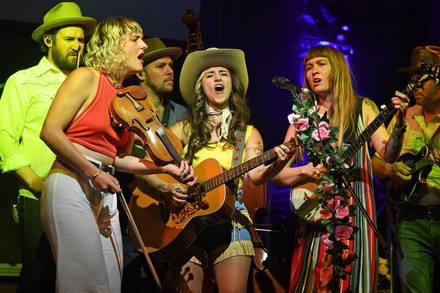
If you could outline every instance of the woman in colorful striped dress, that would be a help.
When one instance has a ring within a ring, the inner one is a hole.
[[[327,113],[330,124],[339,128],[337,145],[342,155],[347,146],[354,142],[362,132],[377,116],[379,111],[375,103],[371,99],[359,97],[354,91],[350,68],[343,54],[338,50],[329,46],[317,46],[311,48],[304,57],[304,67],[305,87],[312,91],[308,94],[303,94],[302,99],[314,99],[318,108],[318,114],[322,116]],[[292,263],[290,292],[331,292],[328,285],[329,277],[323,269],[329,262],[329,255],[325,252],[326,248],[322,240],[323,226],[305,221],[299,226]],[[353,234],[353,239],[348,240],[349,252],[354,254],[358,257],[346,268],[350,275],[339,281],[338,292],[344,292],[348,289],[354,292],[372,292],[376,290],[378,260],[377,241],[375,233],[351,196],[351,203],[355,208],[355,215],[351,220],[351,225],[359,228],[357,232]],[[397,157],[402,144],[403,134],[395,131],[390,135],[384,126],[380,125],[367,142],[360,147],[349,163],[353,165],[354,179],[352,183],[353,189],[371,220],[375,223],[375,204],[374,200],[370,154],[370,145],[386,161],[394,161]],[[274,179],[274,183],[278,185],[291,186],[295,188],[307,181],[317,181],[324,170],[322,163],[315,166],[304,158],[304,149],[297,149],[297,153],[292,160],[292,164],[296,159],[295,167],[286,167]],[[403,124],[403,115],[408,105],[408,97],[397,91],[391,100],[397,110],[396,118]],[[297,130],[292,123],[287,131],[286,139],[297,136]]]

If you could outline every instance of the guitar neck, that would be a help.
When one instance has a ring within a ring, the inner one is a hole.
[[[276,157],[275,148],[272,148],[264,153],[230,169],[208,180],[203,183],[203,188],[205,192],[207,192],[218,187],[219,186],[259,166],[275,158]],[[283,144],[289,147],[295,141],[292,139]]]
[[[380,126],[383,123],[389,119],[396,111],[393,104],[391,103],[384,109],[380,113],[373,121],[360,135],[355,141],[343,154],[343,158],[346,160],[352,157],[360,148],[373,134]],[[412,81],[408,84],[406,86],[401,92],[406,95],[412,93],[416,86],[419,86],[427,80],[426,76],[430,76],[426,73],[421,79]]]
[[[380,126],[382,124],[392,116],[397,111],[392,103],[379,113],[379,114],[368,126],[350,146],[345,150],[342,157],[346,160],[352,157],[360,148],[373,134]]]
[[[411,173],[413,173],[417,172],[422,169],[428,166],[434,165],[433,164],[433,163],[429,157],[430,156],[427,156],[418,161],[413,165],[411,169]]]

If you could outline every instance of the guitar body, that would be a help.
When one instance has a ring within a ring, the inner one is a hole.
[[[135,189],[129,203],[129,207],[144,242],[147,252],[162,261],[167,261],[180,255],[194,240],[198,234],[206,227],[224,222],[231,216],[235,205],[235,196],[231,190],[224,183],[202,195],[202,199],[208,206],[202,206],[199,202],[187,203],[183,208],[168,213],[166,206],[162,200],[161,195],[153,191],[152,188],[144,187],[139,187]],[[195,174],[201,182],[214,177],[223,172],[220,164],[214,159],[208,159],[199,164],[195,169]],[[180,183],[170,176],[165,174],[158,175],[165,181],[171,183]],[[136,239],[133,239],[137,247],[140,247]],[[181,188],[187,188],[183,184]],[[185,233],[181,233],[184,229]]]
[[[397,160],[398,162],[402,162],[411,168],[412,177],[409,183],[407,184],[397,192],[389,192],[389,196],[393,202],[399,202],[414,203],[421,197],[423,188],[427,183],[427,178],[432,169],[433,163],[430,159],[429,155],[431,148],[430,146],[424,146],[416,155],[409,153],[402,154]]]
[[[290,200],[291,206],[300,221],[312,224],[317,224],[321,221],[321,216],[320,212],[321,208],[318,197],[314,192],[318,187],[318,181],[310,179],[301,181],[293,187],[291,189],[290,196]]]

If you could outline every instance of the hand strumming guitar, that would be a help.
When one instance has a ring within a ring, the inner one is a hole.
[[[401,187],[406,185],[412,178],[412,176],[411,167],[407,165],[403,162],[399,161],[392,164],[386,163],[383,166],[385,171],[384,171],[387,176],[391,181],[391,189],[389,190],[393,190],[398,191]]]

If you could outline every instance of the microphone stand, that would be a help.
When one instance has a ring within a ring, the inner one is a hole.
[[[158,288],[162,293],[163,291],[162,286],[159,279],[148,253],[146,250],[145,245],[140,234],[136,224],[130,210],[129,209],[123,193],[122,192],[117,194],[120,202],[126,214],[134,232],[137,240],[145,257],[152,274]]]
[[[339,173],[340,177],[341,178],[343,182],[343,186],[345,186],[349,191],[352,197],[361,211],[363,215],[367,221],[370,227],[373,231],[379,243],[383,249],[388,250],[388,245],[383,236],[377,228],[373,221],[372,221],[364,207],[355,192],[350,182],[344,174]],[[332,156],[332,160],[336,163],[337,163],[336,159]],[[338,164],[338,168],[342,168],[339,166]]]

